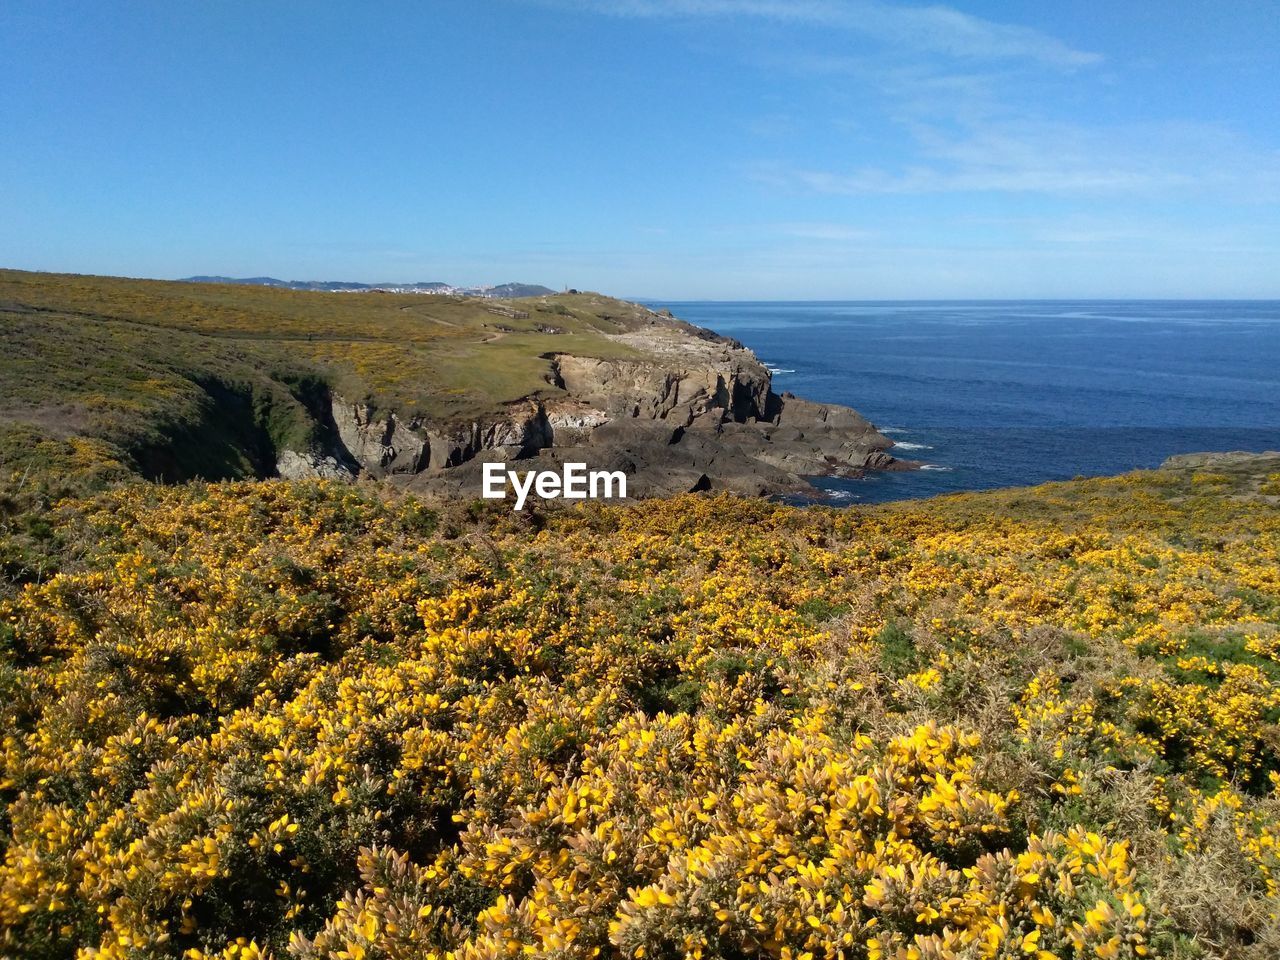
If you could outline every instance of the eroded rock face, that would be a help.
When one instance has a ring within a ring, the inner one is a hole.
[[[378,477],[398,473],[414,474],[426,469],[430,461],[430,448],[428,442],[417,430],[421,425],[416,422],[405,424],[392,412],[380,416],[367,404],[349,403],[336,397],[332,404],[332,417],[342,446],[347,454],[366,471]]]
[[[561,354],[548,357],[548,395],[514,402],[501,414],[480,422],[442,424],[402,420],[396,414],[335,398],[331,407],[339,450],[281,456],[280,475],[333,476],[348,462],[373,475],[396,478],[414,488],[470,496],[479,496],[483,462],[524,460],[530,468],[555,468],[566,462],[584,462],[592,469],[624,470],[632,496],[724,489],[752,495],[810,490],[804,477],[827,474],[855,476],[866,470],[908,467],[887,452],[894,444],[854,410],[772,393],[769,370],[739,343],[654,313],[646,327],[610,337],[631,357],[608,359]]]
[[[473,422],[442,429],[427,429],[427,436],[431,455],[429,464],[431,473],[437,473],[469,461],[482,451],[501,450],[513,459],[530,455],[553,443],[553,429],[541,400],[527,400],[513,404],[504,417],[487,422]]]
[[[572,397],[596,407],[612,418],[655,419],[672,420],[686,425],[705,414],[742,421],[764,417],[770,385],[768,370],[751,357],[734,357],[726,349],[720,357],[693,356],[683,364],[680,357],[671,357],[679,366],[658,365],[650,361],[606,360],[561,354],[552,359],[557,382]]]
[[[546,404],[545,411],[548,425],[551,431],[552,443],[547,445],[571,446],[587,442],[597,429],[613,420],[607,412],[586,402],[570,399],[558,401],[550,401]]]
[[[322,455],[311,453],[301,453],[291,450],[285,450],[280,453],[276,466],[277,472],[281,478],[293,480],[306,479],[325,479],[347,481],[354,480],[359,470],[358,466],[342,462],[332,455]]]

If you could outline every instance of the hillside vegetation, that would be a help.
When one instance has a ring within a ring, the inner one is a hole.
[[[314,483],[134,484],[60,504],[31,521],[11,487],[0,625],[1,953],[16,957],[424,958],[564,957],[995,958],[1273,957],[1280,954],[1280,634],[1280,459],[1213,470],[1187,468],[873,509],[793,509],[755,500],[695,497],[525,515],[457,503],[431,507],[381,486]],[[209,329],[232,331],[239,306],[210,311]]]
[[[634,350],[600,335],[626,331],[641,321],[642,307],[591,294],[561,295],[517,301],[418,295],[317,293],[267,288],[0,271],[0,466],[32,466],[44,476],[51,465],[72,489],[124,472],[168,480],[255,477],[274,470],[274,450],[323,442],[328,395],[333,392],[385,411],[446,423],[493,415],[505,403],[530,395],[556,396],[545,354],[558,351],[608,359],[631,356]]]

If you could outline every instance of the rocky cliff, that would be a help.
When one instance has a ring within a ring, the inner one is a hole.
[[[754,494],[805,490],[807,476],[904,467],[890,455],[891,442],[851,409],[812,403],[774,391],[768,370],[742,344],[637,304],[582,291],[505,299],[386,293],[366,296],[245,286],[0,271],[0,465],[45,470],[50,457],[88,490],[126,475],[161,482],[282,477],[383,478],[417,488],[476,496],[484,461],[522,462],[528,468],[568,461],[628,473],[631,496],[723,488]]]
[[[623,360],[553,352],[547,355],[546,389],[509,405],[500,415],[466,422],[432,423],[332,397],[330,443],[312,450],[283,450],[276,468],[283,477],[353,477],[360,473],[392,478],[415,489],[477,496],[484,462],[524,460],[529,468],[553,467],[565,462],[584,462],[591,469],[623,470],[629,477],[629,494],[640,496],[722,489],[754,495],[811,490],[805,478],[828,473],[854,477],[869,469],[904,469],[913,466],[888,454],[894,443],[853,410],[774,393],[769,370],[743,345],[664,315],[644,311],[643,319],[625,332],[606,336],[628,354]]]

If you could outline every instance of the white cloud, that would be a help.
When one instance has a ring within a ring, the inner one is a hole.
[[[846,30],[867,35],[896,47],[973,59],[1022,59],[1070,70],[1101,62],[1101,55],[1076,49],[1036,29],[982,19],[942,5],[898,6],[876,0],[545,0],[550,3],[620,17],[691,18],[695,17],[750,18]]]
[[[1199,192],[1249,203],[1273,203],[1280,199],[1280,154],[1260,150],[1227,131],[1201,125],[1137,125],[1092,129],[1077,124],[1011,120],[985,120],[963,124],[958,133],[925,123],[910,124],[916,158],[900,168],[858,166],[842,170],[763,164],[753,170],[756,180],[778,186],[829,195],[968,193],[1010,193],[1093,196],[1157,195],[1175,191],[1185,197]]]

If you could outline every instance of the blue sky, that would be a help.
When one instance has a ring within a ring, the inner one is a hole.
[[[173,278],[196,273],[366,280],[527,281],[662,298],[1280,297],[1280,21],[1275,0],[909,4],[859,0],[435,0],[429,3],[5,1],[0,22],[0,266]]]

